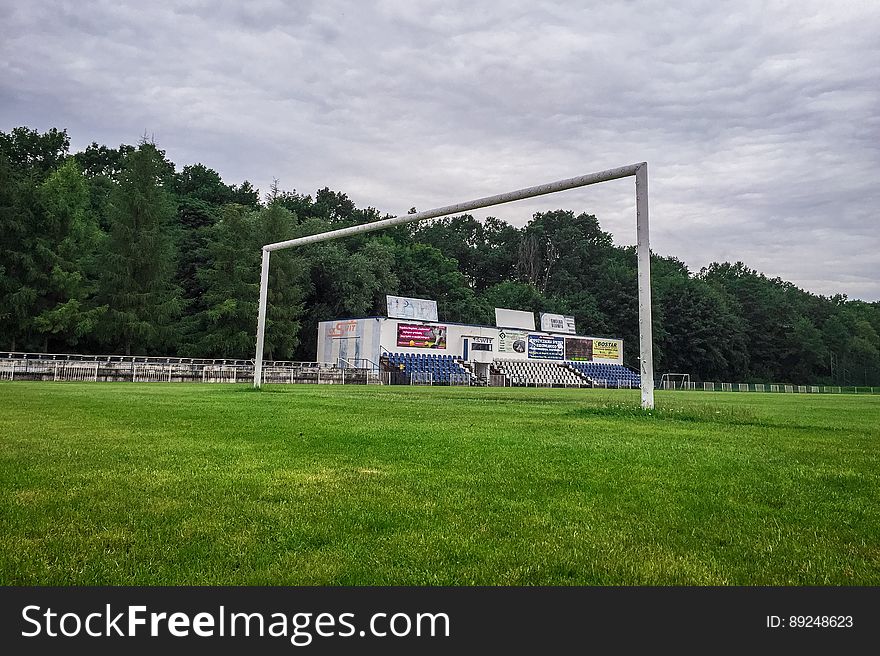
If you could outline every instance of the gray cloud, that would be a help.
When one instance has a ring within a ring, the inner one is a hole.
[[[20,125],[67,127],[77,148],[93,140],[112,145],[134,141],[147,130],[179,165],[202,161],[233,182],[248,178],[265,190],[274,176],[286,187],[309,193],[326,185],[346,192],[357,204],[392,213],[428,208],[637,161],[650,162],[652,245],[661,254],[678,256],[696,270],[714,260],[736,260],[819,293],[880,300],[880,238],[875,214],[880,198],[876,182],[880,163],[880,6],[870,2],[798,3],[637,2],[599,4],[543,2],[288,2],[266,0],[243,3],[6,3],[0,9],[7,37],[0,44],[0,130]],[[536,211],[562,207],[593,212],[621,244],[635,241],[632,181],[617,182],[485,211],[521,225]]]

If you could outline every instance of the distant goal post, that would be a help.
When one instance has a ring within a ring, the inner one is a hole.
[[[665,390],[686,389],[691,389],[690,373],[665,373],[661,375],[660,388]]]
[[[267,292],[270,255],[273,251],[380,230],[398,225],[458,214],[478,209],[628,177],[635,177],[639,321],[641,407],[648,409],[654,408],[654,389],[649,236],[647,162],[643,162],[548,183],[425,211],[400,216],[266,245],[262,249],[262,258],[254,378],[254,388],[261,387],[267,303]]]

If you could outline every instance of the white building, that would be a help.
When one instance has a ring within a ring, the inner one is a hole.
[[[334,364],[344,361],[351,365],[378,368],[382,356],[395,353],[434,356],[450,356],[454,359],[473,364],[474,373],[485,376],[488,372],[488,365],[494,361],[555,362],[592,362],[623,365],[623,340],[512,328],[507,328],[382,317],[370,317],[320,322],[318,326],[317,361]]]

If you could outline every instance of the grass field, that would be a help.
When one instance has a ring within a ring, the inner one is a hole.
[[[33,585],[333,584],[554,585],[880,585],[880,397],[681,392],[657,393],[658,410],[649,417],[638,411],[638,391],[309,386],[266,387],[262,392],[231,385],[56,383],[0,382],[0,584]]]

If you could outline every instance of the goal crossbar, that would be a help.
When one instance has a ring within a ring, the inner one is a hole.
[[[641,389],[642,407],[647,409],[654,408],[650,274],[650,259],[648,223],[647,162],[643,162],[530,187],[416,213],[404,215],[270,244],[263,245],[254,378],[254,386],[259,388],[261,384],[267,302],[269,259],[272,251],[280,250],[384,229],[403,224],[451,215],[613,180],[634,176],[636,191],[637,244]]]

